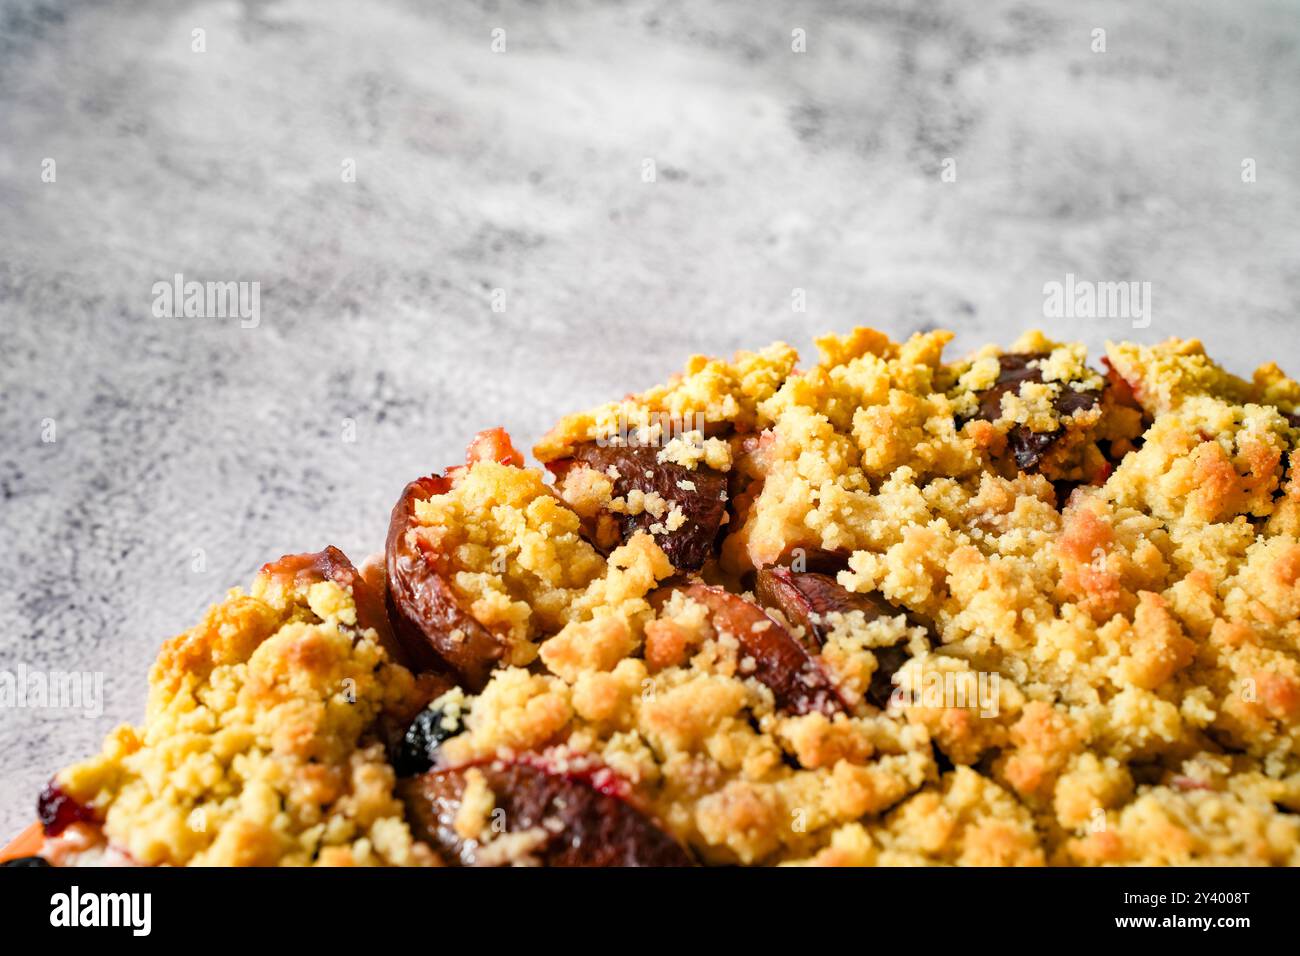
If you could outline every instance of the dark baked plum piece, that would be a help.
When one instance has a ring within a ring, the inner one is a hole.
[[[262,567],[261,574],[284,579],[286,584],[301,589],[322,581],[332,581],[352,593],[357,613],[357,625],[364,629],[372,629],[377,633],[380,643],[397,662],[406,664],[406,655],[396,640],[390,624],[382,591],[377,589],[351,562],[340,549],[329,546],[320,552],[287,555]]]
[[[56,837],[70,826],[80,823],[96,824],[100,821],[94,811],[66,794],[55,780],[51,780],[40,793],[37,802],[37,816],[47,837]]]
[[[756,577],[755,594],[764,606],[779,609],[787,620],[804,628],[806,645],[812,653],[819,651],[829,632],[826,614],[862,611],[867,621],[905,614],[913,626],[918,623],[903,610],[891,604],[878,594],[865,594],[849,591],[828,574],[813,572],[796,573],[780,566],[760,569]],[[878,664],[866,694],[868,701],[882,709],[886,708],[893,689],[893,676],[911,656],[902,642],[892,646],[871,649]]]
[[[798,715],[819,711],[829,716],[849,710],[812,651],[793,637],[789,631],[752,602],[721,588],[701,583],[693,583],[680,588],[687,597],[709,609],[714,628],[733,635],[740,644],[742,655],[753,660],[755,669],[746,676],[752,676],[772,690],[778,710]]]
[[[776,564],[780,567],[787,568],[796,573],[815,572],[832,576],[848,568],[848,562],[852,552],[839,550],[830,550],[817,547],[793,547],[785,550]]]
[[[406,729],[396,747],[393,761],[394,769],[399,777],[408,777],[427,772],[433,765],[438,749],[444,741],[460,732],[462,727],[459,719],[451,717],[443,708],[427,707],[417,713]]]
[[[618,477],[612,477],[614,496],[625,497],[634,489],[646,493],[657,492],[671,508],[676,504],[687,520],[675,530],[661,530],[653,536],[678,571],[697,571],[713,553],[714,543],[726,512],[727,478],[725,474],[701,465],[692,470],[671,462],[658,462],[658,448],[651,446],[601,446],[593,441],[576,448],[572,461],[608,475],[612,466]],[[637,515],[615,514],[622,542],[638,531],[649,531],[653,525],[665,523],[668,516],[657,517],[647,511]]]
[[[459,682],[472,691],[481,690],[494,666],[506,653],[505,643],[461,606],[442,558],[416,532],[415,503],[450,491],[455,474],[483,460],[518,467],[524,462],[504,429],[494,428],[479,432],[468,446],[465,465],[449,468],[444,475],[434,474],[408,483],[392,512],[385,548],[387,579],[387,607],[397,641],[403,647],[415,671],[453,671]]]
[[[528,847],[527,856],[542,865],[560,867],[640,866],[678,867],[693,865],[686,851],[648,816],[619,795],[610,775],[558,773],[529,760],[476,765],[495,796],[496,815],[509,834],[531,831],[539,840]],[[437,849],[446,862],[456,865],[483,864],[481,844],[458,835],[453,825],[461,806],[470,767],[435,770],[398,783],[398,792],[407,809],[407,818],[414,835]]]
[[[388,583],[387,602],[394,633],[417,671],[452,669],[466,686],[475,691],[480,690],[506,649],[502,640],[482,625],[462,607],[436,555],[415,532],[415,502],[449,491],[451,479],[435,474],[409,482],[393,510],[385,550]]]
[[[1001,416],[1003,394],[1018,393],[1025,382],[1042,383],[1042,372],[1030,362],[1047,358],[1047,353],[1009,353],[999,356],[1000,371],[996,384],[979,393],[979,410],[972,418],[993,421]],[[1031,470],[1036,467],[1051,447],[1063,435],[1063,429],[1059,428],[1049,432],[1035,432],[1023,425],[1015,425],[1007,432],[1007,443],[1020,469]],[[1065,385],[1053,404],[1061,418],[1069,417],[1077,411],[1090,409],[1100,402],[1100,390],[1077,391]]]
[[[1049,353],[1008,353],[999,356],[1000,373],[996,382],[992,387],[979,393],[979,411],[975,417],[991,421],[1001,417],[1002,396],[1009,392],[1018,394],[1024,382],[1042,383],[1043,379],[1039,367],[1030,366],[1031,362],[1047,359]],[[1097,405],[1100,395],[1098,390],[1077,391],[1066,386],[1056,400],[1055,407],[1062,416],[1068,416],[1081,409],[1087,409]]]
[[[819,649],[829,630],[825,620],[826,614],[862,611],[870,621],[883,616],[896,616],[902,612],[879,595],[853,592],[843,587],[829,574],[814,572],[797,573],[781,567],[770,567],[759,570],[756,579],[756,595],[763,606],[779,608],[788,620],[803,627],[815,640],[814,649]]]

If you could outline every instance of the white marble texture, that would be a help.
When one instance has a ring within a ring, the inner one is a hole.
[[[1293,2],[713,2],[551,3],[139,2],[114,5],[18,0],[0,5],[0,666],[92,670],[107,678],[103,716],[0,711],[0,836],[26,823],[39,785],[60,765],[94,750],[106,729],[142,714],[146,670],[159,644],[266,559],[335,542],[357,558],[379,546],[390,506],[405,480],[456,460],[475,429],[500,422],[528,443],[558,414],[659,381],[693,352],[722,352],[869,322],[900,336],[933,325],[956,329],[955,352],[1038,325],[1097,347],[1108,337],[1196,336],[1238,373],[1270,358],[1299,372],[1300,20]],[[1069,272],[1091,279],[1152,282],[1152,325],[1135,332],[1124,319],[1044,320],[1042,285]],[[150,287],[180,271],[189,278],[261,282],[261,326],[242,330],[234,319],[155,319]],[[791,29],[807,30],[807,53],[790,51]],[[1107,53],[1090,51],[1092,28],[1106,29]],[[191,52],[191,29],[206,29],[207,52]],[[791,311],[792,288],[806,289],[807,313]],[[943,158],[956,159],[957,182],[940,181]],[[1257,183],[1240,181],[1245,157],[1257,161]],[[41,182],[42,159],[56,160],[57,181]],[[506,311],[492,312],[491,289],[506,289]],[[495,27],[506,29],[506,52],[490,50]],[[643,159],[656,161],[657,182],[642,182]],[[57,442],[41,442],[43,420],[56,422]],[[357,182],[342,182],[344,159],[356,160]],[[344,418],[356,421],[356,442],[341,441]]]

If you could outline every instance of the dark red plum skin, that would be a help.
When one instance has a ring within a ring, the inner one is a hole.
[[[471,691],[481,690],[495,666],[505,654],[505,643],[471,616],[461,605],[451,585],[437,565],[437,556],[426,550],[411,532],[415,526],[414,503],[450,490],[450,479],[436,475],[415,480],[407,485],[392,512],[385,550],[387,570],[387,604],[395,635],[416,671],[452,670],[464,686]]]
[[[493,793],[507,833],[545,827],[549,835],[530,854],[547,867],[682,867],[694,865],[688,853],[647,815],[621,797],[602,791],[580,776],[556,773],[524,761],[477,765]],[[436,849],[448,864],[475,865],[479,848],[477,842],[465,840],[452,828],[467,785],[468,766],[429,772],[399,783],[398,792],[405,805],[413,834]]]
[[[37,803],[37,815],[46,837],[56,837],[70,826],[79,823],[96,825],[100,822],[94,811],[66,794],[55,780],[51,780],[39,795]]]
[[[732,635],[739,641],[743,656],[753,659],[755,669],[749,674],[769,688],[780,711],[800,715],[816,711],[830,716],[848,711],[848,707],[814,655],[785,628],[752,602],[721,588],[696,582],[682,588],[684,595],[710,609],[714,627]]]
[[[1042,382],[1041,370],[1029,365],[1030,361],[1046,358],[1046,353],[1009,353],[999,356],[1000,371],[996,383],[979,394],[979,410],[973,418],[992,421],[1001,416],[1002,395],[1009,393],[1018,394],[1024,382]],[[1007,434],[1008,447],[1012,452],[1019,467],[1025,470],[1035,469],[1053,444],[1061,437],[1062,429],[1045,432],[1035,432],[1022,425],[1015,425]],[[1079,391],[1064,386],[1054,403],[1057,413],[1065,418],[1077,411],[1093,408],[1100,400],[1100,392],[1095,390]]]
[[[575,449],[573,461],[605,474],[612,465],[620,476],[613,480],[613,495],[623,497],[635,489],[645,493],[657,492],[670,506],[676,504],[688,520],[677,530],[655,534],[655,539],[677,570],[683,572],[699,570],[714,553],[714,543],[726,513],[727,479],[725,474],[703,466],[689,469],[675,463],[658,461],[658,448],[651,446],[601,446],[595,443],[586,443]],[[645,512],[637,515],[616,514],[621,538],[624,542],[639,530],[648,532],[651,526],[664,520]],[[694,484],[694,490],[680,488],[679,481]]]
[[[796,573],[780,566],[760,569],[756,577],[755,594],[764,606],[778,608],[790,623],[803,626],[808,649],[815,653],[820,649],[827,636],[825,617],[828,613],[862,611],[869,622],[881,617],[893,617],[906,613],[875,593],[865,594],[850,591],[842,586],[830,575],[816,572]],[[905,646],[895,645],[890,647],[872,648],[878,664],[866,694],[869,702],[882,709],[886,708],[893,689],[893,677],[910,656]]]

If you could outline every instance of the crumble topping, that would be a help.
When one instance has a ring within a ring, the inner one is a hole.
[[[389,661],[373,630],[359,629],[352,594],[330,581],[300,588],[263,573],[247,594],[236,588],[195,627],[165,644],[152,670],[146,718],[142,727],[121,726],[108,736],[100,755],[62,771],[57,780],[66,793],[97,811],[109,843],[140,864],[200,865],[363,864],[430,865],[437,857],[412,837],[393,791],[395,776],[382,747],[367,734],[384,713],[404,713],[415,693],[415,681],[406,669]]]
[[[563,420],[534,450],[543,463],[565,463],[630,422],[648,439],[664,414],[718,429],[668,441],[656,457],[690,475],[614,494],[624,475],[612,465],[568,464],[550,484],[542,471],[484,457],[448,475],[446,490],[415,503],[413,533],[467,615],[507,644],[479,694],[457,689],[435,705],[454,708],[436,760],[467,771],[453,825],[459,838],[483,842],[479,862],[534,862],[558,836],[542,826],[495,834],[483,829],[503,800],[472,768],[560,753],[607,769],[642,813],[701,863],[852,865],[1300,864],[1300,483],[1295,472],[1300,387],[1270,363],[1245,380],[1220,369],[1196,341],[1110,345],[1105,376],[1089,368],[1083,349],[1030,333],[1011,346],[945,362],[949,332],[923,332],[900,344],[869,328],[818,339],[820,361],[796,372],[797,355],[784,344],[723,361],[695,357],[668,385]],[[349,592],[330,581],[287,593],[276,579],[261,579],[162,650],[144,728],[115,731],[102,754],[59,775],[68,792],[103,815],[106,836],[140,862],[433,862],[435,851],[412,835],[376,725],[415,704],[415,680],[359,622]],[[771,567],[820,574],[843,594],[877,601],[883,614],[815,604],[801,618],[765,601],[752,576]],[[687,497],[712,469],[727,489],[724,518],[701,566],[674,567],[678,538],[696,523]],[[772,676],[774,654],[792,668],[783,684]],[[884,706],[874,691],[882,681],[899,692]],[[202,808],[208,829],[195,832],[185,821]]]

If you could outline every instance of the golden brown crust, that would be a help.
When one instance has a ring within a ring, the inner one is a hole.
[[[99,812],[107,840],[139,863],[209,865],[331,864],[430,864],[434,854],[412,839],[393,791],[394,777],[381,745],[367,736],[383,713],[409,710],[416,688],[411,673],[389,660],[374,629],[359,627],[353,593],[333,580],[277,573],[272,565],[255,580],[250,594],[235,590],[197,626],[165,644],[150,675],[150,694],[144,727],[120,727],[109,736],[100,755],[61,772],[56,781],[68,795]]]

